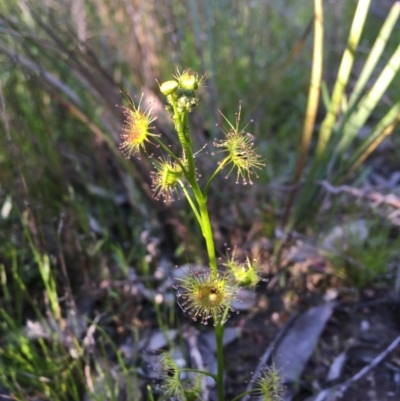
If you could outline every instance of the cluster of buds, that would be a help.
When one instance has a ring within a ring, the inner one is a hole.
[[[177,110],[180,114],[185,111],[190,112],[198,105],[198,97],[196,92],[200,87],[204,79],[204,77],[199,78],[198,74],[188,68],[181,73],[178,71],[173,80],[166,81],[160,85],[160,90],[166,97],[168,103],[166,107],[167,112],[173,115],[173,105],[176,104]]]

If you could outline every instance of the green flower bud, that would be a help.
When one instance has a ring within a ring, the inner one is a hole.
[[[199,80],[198,74],[190,69],[186,69],[188,70],[184,70],[180,75],[179,71],[178,71],[176,76],[174,77],[178,80],[180,88],[191,91],[193,90],[197,90],[199,87],[201,79]]]
[[[165,96],[169,95],[173,93],[177,90],[179,85],[177,81],[173,80],[172,80],[164,82],[160,86],[160,90]]]
[[[171,117],[175,116],[174,115],[173,107],[169,104],[165,106],[165,109],[169,116]]]
[[[228,268],[231,275],[239,287],[253,288],[257,285],[260,280],[258,273],[259,267],[256,263],[251,261],[248,257],[244,263],[237,261],[233,255],[231,258],[228,258],[224,265]]]
[[[174,201],[175,197],[174,195],[178,193],[178,190],[184,177],[183,171],[179,165],[175,162],[168,160],[161,159],[154,162],[155,171],[151,172],[152,182],[152,188],[154,192],[155,196],[157,200],[162,196],[164,199],[164,201]]]

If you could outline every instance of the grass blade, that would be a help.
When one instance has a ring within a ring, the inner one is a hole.
[[[353,171],[357,169],[366,159],[379,145],[384,139],[392,133],[394,129],[400,121],[400,101],[398,101],[381,120],[370,135],[367,141],[365,141],[355,153],[351,160],[351,166],[346,174],[346,176],[350,175]]]
[[[316,152],[316,165],[320,162],[331,136],[338,112],[342,103],[343,96],[350,74],[354,61],[354,57],[360,38],[364,25],[370,3],[370,0],[363,1],[359,1],[357,7],[348,39],[348,43],[343,56],[335,84],[329,109],[320,129],[319,139]]]
[[[388,40],[392,32],[400,13],[400,2],[396,2],[392,7],[378,35],[363,68],[354,88],[349,100],[348,108],[351,109],[354,104],[356,103],[365,87],[366,84],[377,64],[380,58]]]
[[[372,112],[397,73],[400,68],[400,45],[399,45],[382,71],[380,75],[371,89],[360,101],[359,107],[355,113],[351,115],[344,129],[343,136],[342,138],[337,146],[337,152],[340,154],[348,147],[357,134],[360,129],[365,123]]]

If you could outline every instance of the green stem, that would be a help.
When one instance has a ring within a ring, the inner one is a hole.
[[[150,385],[147,385],[148,394],[148,398],[150,401],[154,401],[154,396],[153,398],[152,390]]]
[[[196,179],[195,172],[194,159],[188,123],[188,111],[179,113],[175,101],[171,102],[174,112],[173,120],[178,136],[179,140],[182,146],[184,155],[187,161],[187,173],[185,175],[190,184],[199,209],[196,208],[192,199],[184,188],[184,192],[188,199],[188,201],[193,210],[202,230],[206,245],[212,277],[217,280],[218,274],[217,262],[211,223],[207,207],[207,195],[208,189],[212,181],[218,173],[228,161],[228,158],[224,159],[209,179],[203,192],[201,190]],[[215,328],[217,352],[217,376],[213,375],[217,386],[218,401],[224,401],[224,383],[223,376],[224,372],[223,349],[223,343],[224,327],[223,325],[224,317],[221,317]]]
[[[251,389],[253,390],[249,390],[242,393],[232,399],[231,401],[236,401],[242,398],[247,395],[254,393],[258,390],[256,389]]]
[[[182,171],[186,178],[188,175],[188,173],[185,168],[180,159],[163,143],[159,138],[155,137],[154,140],[171,156],[178,164],[182,170]]]
[[[224,394],[224,372],[223,349],[223,344],[224,328],[223,324],[220,320],[215,328],[216,341],[217,349],[217,381],[216,379],[217,389],[218,401],[225,401]]]
[[[188,131],[187,112],[179,113],[175,103],[171,103],[174,110],[174,116],[173,120],[175,124],[175,129],[177,130],[178,136],[186,156],[188,164],[187,178],[192,188],[192,190],[198,204],[201,218],[201,226],[203,235],[205,239],[209,260],[213,278],[216,278],[218,274],[214,243],[211,224],[206,203],[207,203],[207,197],[200,189],[195,176],[194,158],[191,146],[190,137]]]
[[[189,129],[188,116],[188,112],[185,112],[183,115],[182,122],[184,135],[186,140],[190,146],[191,148],[192,143],[191,138],[189,134]]]
[[[185,187],[183,183],[180,182],[181,187],[188,201],[189,205],[190,205],[195,216],[202,230],[202,220],[200,215],[190,195]]]
[[[188,368],[183,368],[179,370],[181,371],[192,372],[202,374],[208,376],[212,378],[216,381],[217,381],[217,375],[214,374],[206,371],[196,369]]]
[[[210,266],[212,273],[213,278],[216,279],[218,275],[217,262],[216,257],[213,237],[211,224],[206,203],[207,202],[206,198],[200,193],[201,197],[197,199],[196,192],[194,192],[196,197],[199,204],[200,212],[202,220],[202,229],[203,235],[205,239]]]

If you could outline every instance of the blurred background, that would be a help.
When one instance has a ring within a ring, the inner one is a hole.
[[[312,1],[276,0],[211,1],[179,0],[0,0],[0,331],[0,394],[20,400],[142,399],[136,389],[146,393],[145,385],[155,378],[145,368],[151,363],[143,356],[143,338],[153,338],[156,329],[175,329],[188,321],[176,306],[170,277],[175,266],[206,263],[203,240],[184,198],[168,204],[153,199],[150,178],[153,163],[146,157],[125,160],[118,149],[123,121],[123,107],[130,107],[125,93],[138,102],[144,92],[143,105],[152,108],[157,117],[155,125],[164,142],[176,147],[177,141],[157,86],[179,70],[190,68],[207,77],[200,94],[200,103],[190,116],[194,144],[199,149],[208,144],[197,159],[200,176],[207,177],[215,168],[219,155],[213,155],[212,140],[221,136],[223,124],[218,109],[233,122],[241,100],[242,104],[242,123],[252,134],[266,165],[253,186],[236,186],[234,177],[219,177],[210,192],[210,208],[219,256],[226,255],[227,247],[237,246],[239,256],[252,251],[265,262],[265,275],[275,283],[276,305],[267,308],[269,317],[276,312],[282,320],[307,297],[298,276],[309,277],[311,264],[324,283],[321,297],[329,289],[351,288],[351,297],[372,282],[391,292],[400,288],[400,275],[396,264],[400,215],[399,127],[394,128],[357,170],[333,170],[333,148],[327,148],[328,161],[320,169],[319,193],[308,199],[300,189],[312,166],[318,131],[325,115],[358,2],[341,0],[324,1],[324,50],[322,84],[323,90],[317,111],[314,134],[300,179],[294,183],[312,67],[314,5]],[[349,91],[353,88],[394,1],[376,0],[371,3],[348,83]],[[400,79],[394,67],[394,77],[350,145],[338,157],[348,160],[386,114],[399,102]],[[400,27],[397,21],[365,90],[369,89],[400,43]],[[309,264],[298,275],[290,270],[305,254]],[[148,153],[158,152],[149,144]]]

